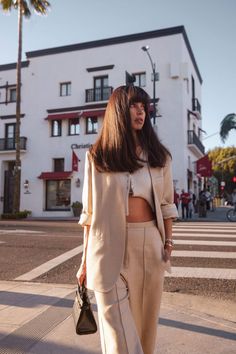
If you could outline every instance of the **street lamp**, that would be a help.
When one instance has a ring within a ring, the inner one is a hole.
[[[147,45],[148,46],[143,46],[141,49],[145,52],[146,52],[149,58],[151,65],[152,69],[153,81],[153,123],[155,126],[156,116],[156,86],[155,82],[159,80],[159,76],[157,71],[156,73],[156,66],[152,59],[150,54],[149,51],[149,46]]]

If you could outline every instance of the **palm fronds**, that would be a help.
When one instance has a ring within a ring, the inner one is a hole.
[[[30,1],[24,0],[22,0],[22,12],[25,17],[29,18],[31,15],[31,8],[38,14],[46,15],[47,11],[50,6],[50,3],[46,0],[28,0]],[[20,0],[4,0],[0,0],[0,6],[2,7],[3,11],[11,11],[12,8],[17,9],[19,5],[20,1]]]
[[[232,129],[236,129],[236,114],[234,113],[230,113],[232,114],[229,114],[223,119],[221,123],[220,134],[221,139],[224,143],[227,138],[229,134],[229,133]]]

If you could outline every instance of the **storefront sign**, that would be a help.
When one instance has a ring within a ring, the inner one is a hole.
[[[211,177],[212,175],[212,164],[208,157],[208,155],[205,155],[205,156],[198,160],[197,159],[196,165],[197,163],[197,174],[201,175],[201,177]]]
[[[86,144],[73,144],[71,145],[71,149],[87,149],[91,147],[93,145],[89,143]]]

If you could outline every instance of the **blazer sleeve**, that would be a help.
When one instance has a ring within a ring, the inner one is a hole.
[[[82,226],[91,225],[92,215],[92,169],[90,157],[89,153],[87,150],[85,157],[84,181],[83,185],[82,198],[82,202],[83,206],[81,215],[78,223]]]
[[[178,217],[178,214],[176,206],[174,203],[174,191],[173,184],[172,169],[171,158],[168,157],[167,162],[164,168],[163,175],[164,182],[163,187],[163,195],[161,203],[161,207],[162,213],[164,219],[173,218],[175,218],[174,219]]]

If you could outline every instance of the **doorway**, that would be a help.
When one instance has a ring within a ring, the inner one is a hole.
[[[14,171],[15,161],[9,161],[7,170],[5,170],[4,177],[4,199],[3,212],[6,213],[12,213],[13,211],[13,205],[14,185]]]

